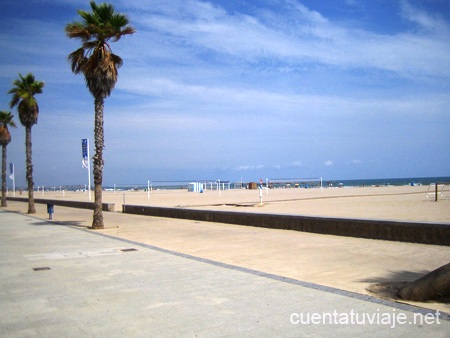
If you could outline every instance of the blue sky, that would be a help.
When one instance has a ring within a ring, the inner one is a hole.
[[[199,0],[118,0],[112,2],[116,10],[127,14],[137,33],[112,44],[113,51],[124,59],[116,88],[105,104],[105,153],[104,185],[144,183],[148,181],[210,179],[245,181],[272,178],[322,177],[326,179],[450,176],[450,2],[446,0],[304,0],[203,1]],[[85,184],[87,175],[81,164],[81,138],[89,138],[93,155],[93,99],[85,86],[83,76],[72,74],[66,56],[81,44],[65,37],[64,28],[67,23],[78,19],[76,9],[89,9],[88,1],[68,0],[2,1],[0,42],[0,109],[9,111],[10,96],[6,94],[19,74],[31,72],[45,84],[44,93],[37,96],[40,107],[39,123],[33,127],[33,153],[35,185]],[[16,185],[25,185],[25,163],[24,130],[16,116],[18,128],[12,130],[12,141],[8,147],[8,161],[16,164]]]

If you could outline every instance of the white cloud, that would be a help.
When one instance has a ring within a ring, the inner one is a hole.
[[[432,15],[426,12],[415,7],[408,1],[404,0],[400,1],[401,7],[401,13],[404,18],[416,24],[421,28],[430,31],[434,31],[440,33],[448,33],[449,28],[447,24],[440,16],[436,15]]]
[[[242,165],[235,168],[234,170],[239,171],[250,171],[255,170],[262,169],[266,166],[262,164],[257,164],[259,165]]]
[[[327,166],[332,166],[333,165],[333,161],[329,160],[328,160],[324,162],[324,165]]]
[[[383,35],[355,28],[349,28],[330,21],[317,12],[311,10],[296,2],[289,1],[281,2],[284,10],[281,14],[272,14],[266,18],[248,14],[226,12],[223,8],[199,1],[190,1],[185,5],[177,4],[178,12],[174,11],[173,4],[158,7],[157,11],[144,11],[138,22],[143,30],[156,30],[180,47],[206,53],[211,52],[249,62],[263,62],[269,58],[274,58],[280,63],[294,66],[307,62],[342,67],[371,68],[389,71],[405,76],[414,74],[432,76],[450,76],[448,33],[442,36],[408,32],[399,33],[395,35]],[[446,23],[417,10],[408,3],[403,2],[403,14],[421,26],[440,27],[440,31],[448,32],[449,28]],[[436,53],[428,53],[433,49]]]

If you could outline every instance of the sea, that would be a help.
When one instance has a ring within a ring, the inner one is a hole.
[[[343,180],[322,178],[322,187],[355,187],[378,186],[403,186],[408,185],[412,186],[421,185],[440,184],[445,183],[450,184],[450,176],[444,176],[440,177],[409,177],[401,178],[359,179]],[[196,179],[184,181],[154,181],[149,184],[119,184],[112,186],[103,186],[107,190],[145,190],[149,187],[153,190],[159,189],[163,190],[182,189],[187,189],[189,183],[194,182],[205,183],[208,187],[212,183],[215,187],[218,182],[214,180]],[[269,180],[269,185],[273,185],[276,187],[293,187],[310,188],[320,186],[320,178],[294,178],[290,179],[279,179]],[[221,181],[221,186],[226,189],[238,189],[243,187],[247,187],[250,182],[245,182]],[[254,181],[258,184],[260,182]]]
[[[343,186],[353,187],[374,186],[394,186],[417,185],[428,185],[438,183],[445,183],[450,184],[450,176],[445,176],[443,177],[420,177],[398,178],[369,179],[343,180],[331,180],[334,182],[340,184],[341,182]]]

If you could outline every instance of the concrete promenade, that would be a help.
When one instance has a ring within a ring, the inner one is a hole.
[[[447,312],[437,319],[435,311],[393,302],[289,277],[262,269],[232,264],[225,260],[213,259],[191,254],[189,250],[173,250],[168,246],[163,247],[150,244],[143,240],[118,237],[113,228],[97,232],[89,231],[83,226],[85,211],[59,209],[58,219],[52,221],[0,209],[0,262],[1,266],[0,285],[0,336],[5,337],[249,337],[349,336],[392,337],[404,336],[413,337],[447,337],[450,330],[450,318]],[[187,221],[147,218],[147,222],[153,222],[151,230],[158,238],[155,228],[158,222],[165,228],[171,222]],[[143,218],[108,213],[118,221],[141,222]],[[186,233],[171,232],[173,241],[187,241]],[[261,231],[270,232],[275,230],[253,229],[254,233]],[[232,233],[238,226],[229,228]],[[126,224],[116,225],[126,229]],[[412,261],[417,258],[411,253]]]

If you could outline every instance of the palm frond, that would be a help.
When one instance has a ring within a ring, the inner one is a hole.
[[[0,111],[0,126],[9,127],[7,126],[14,127],[15,129],[16,125],[13,119],[14,119],[14,115],[11,112],[7,111]]]
[[[74,22],[74,23],[67,24],[65,28],[66,35],[70,38],[78,38],[82,40],[83,41],[88,41],[91,39],[92,35],[91,33],[83,24],[78,22]]]
[[[82,47],[72,53],[67,57],[71,64],[72,71],[76,74],[80,72],[84,74],[87,87],[95,97],[105,97],[109,96],[116,83],[118,74],[117,69],[122,66],[123,60],[117,55],[113,54],[108,44],[108,40],[117,41],[124,35],[132,34],[136,31],[129,25],[129,21],[125,15],[119,13],[115,13],[113,6],[105,3],[97,4],[93,1],[90,1],[91,12],[80,10],[77,12],[83,20],[66,25],[66,33],[69,38],[79,38],[82,42]]]
[[[73,73],[77,74],[80,72],[82,72],[83,66],[86,62],[85,51],[83,48],[80,48],[75,51],[70,54],[69,53],[68,60],[69,60],[71,64],[71,68]]]
[[[120,68],[123,64],[123,59],[117,55],[112,53],[111,54],[111,59],[114,64],[115,64],[116,68]]]
[[[92,0],[90,4],[91,6],[92,12],[88,12],[83,10],[79,10],[78,13],[83,20],[80,22],[74,22],[66,25],[66,35],[70,38],[78,38],[84,41],[94,40],[106,42],[110,39],[117,41],[124,35],[132,34],[136,31],[131,26],[127,26],[129,22],[126,16],[122,14],[114,12],[114,6],[105,3],[97,4]]]
[[[33,74],[30,73],[25,76],[19,75],[19,79],[13,81],[14,87],[10,89],[8,93],[13,95],[10,104],[11,108],[18,106],[19,118],[22,124],[26,126],[30,126],[37,123],[37,118],[39,111],[38,103],[34,95],[42,93],[44,83],[36,80]]]

